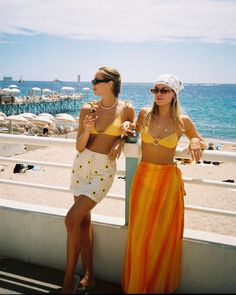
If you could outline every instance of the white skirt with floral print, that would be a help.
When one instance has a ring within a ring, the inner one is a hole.
[[[92,199],[97,203],[101,202],[106,195],[110,189],[112,185],[116,171],[116,162],[109,159],[107,155],[95,152],[86,149],[82,152],[79,152],[75,157],[72,170],[71,177],[70,191],[72,192],[75,197],[79,197],[80,195],[84,195]]]

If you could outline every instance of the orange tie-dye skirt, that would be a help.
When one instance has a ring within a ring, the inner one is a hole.
[[[182,244],[184,223],[184,198],[185,192],[180,169],[175,164],[171,165],[160,165],[144,162],[140,162],[131,187],[128,233],[122,281],[122,288],[125,293],[170,293],[175,291],[179,285],[181,270]]]

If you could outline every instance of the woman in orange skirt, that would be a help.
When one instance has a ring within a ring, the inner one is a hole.
[[[178,99],[179,91],[183,88],[182,83],[176,76],[169,74],[164,74],[159,76],[151,92],[154,94],[154,102],[152,108],[144,108],[140,111],[136,124],[130,124],[130,129],[135,127],[141,133],[141,159],[132,184],[130,198],[130,206],[128,232],[122,281],[122,288],[125,293],[173,293],[178,287],[180,282],[184,220],[184,199],[185,192],[181,172],[174,161],[175,151],[180,138],[184,133],[190,140],[188,148],[192,160],[199,161],[202,155],[202,149],[206,148],[205,142],[197,131],[193,122],[188,116],[181,114]]]

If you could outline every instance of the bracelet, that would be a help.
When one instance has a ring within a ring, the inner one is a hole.
[[[124,142],[125,143],[126,142],[128,137],[127,136],[124,136],[120,137],[120,140]]]

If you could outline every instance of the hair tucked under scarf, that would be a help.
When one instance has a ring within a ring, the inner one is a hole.
[[[155,85],[158,84],[163,84],[171,88],[176,94],[178,96],[180,90],[181,90],[184,88],[183,84],[178,77],[177,77],[172,74],[161,74],[157,79],[155,83]]]
[[[160,84],[161,84],[165,85],[173,90],[174,94],[173,99],[172,97],[171,107],[170,112],[171,110],[171,117],[173,118],[176,128],[182,131],[184,131],[183,123],[181,119],[180,114],[181,113],[178,98],[179,91],[183,89],[184,88],[183,84],[178,77],[177,77],[172,74],[161,74],[157,79],[155,82],[155,85]],[[159,108],[154,101],[151,111],[146,114],[145,123],[143,124],[149,124],[150,119],[155,116],[159,114]]]

